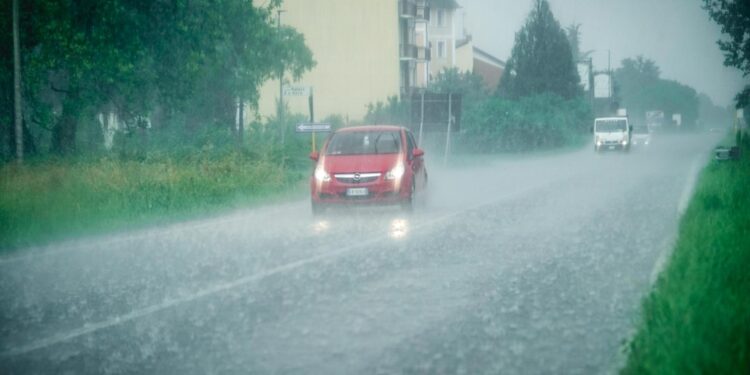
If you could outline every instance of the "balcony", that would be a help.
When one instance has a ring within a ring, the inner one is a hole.
[[[400,17],[405,18],[412,18],[416,17],[416,4],[411,1],[405,0],[400,0],[399,3],[399,11]]]
[[[430,48],[422,47],[417,47],[417,60],[430,61],[431,59],[431,50]]]
[[[426,61],[430,61],[431,57],[431,52],[430,48],[423,47],[410,44],[400,44],[400,58],[402,61],[409,60]]]
[[[418,20],[425,21],[429,21],[429,16],[430,12],[425,0],[399,0],[399,14],[401,18],[413,19]]]
[[[430,9],[423,0],[422,2],[419,2],[419,0],[416,6],[416,13],[415,18],[419,20],[423,20],[424,21],[429,22],[430,18]]]

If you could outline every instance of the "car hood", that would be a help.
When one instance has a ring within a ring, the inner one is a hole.
[[[400,154],[368,154],[366,155],[326,155],[322,156],[320,161],[327,172],[332,174],[339,173],[360,173],[377,172],[384,173],[393,168],[399,159]]]

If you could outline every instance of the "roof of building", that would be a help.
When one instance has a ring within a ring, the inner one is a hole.
[[[430,7],[437,8],[442,8],[453,9],[460,8],[460,6],[457,2],[456,0],[428,0]]]
[[[462,47],[472,41],[472,37],[471,35],[467,35],[465,38],[460,40],[456,41],[456,48],[458,48]]]
[[[475,46],[474,45],[473,50],[475,57],[478,57],[488,62],[492,63],[501,67],[505,67],[505,62],[499,59],[485,51],[482,50]]]

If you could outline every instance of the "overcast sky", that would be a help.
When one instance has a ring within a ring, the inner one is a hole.
[[[581,51],[595,50],[592,56],[595,69],[606,69],[610,50],[612,69],[616,69],[624,58],[642,55],[655,61],[662,71],[662,78],[677,80],[709,95],[715,103],[725,106],[730,104],[735,94],[748,82],[737,69],[723,67],[723,56],[716,43],[721,36],[720,27],[708,18],[707,14],[701,7],[701,0],[549,0],[553,13],[563,27],[576,23],[581,23]],[[522,26],[531,8],[532,0],[457,0],[463,8],[466,28],[473,37],[474,45],[505,61],[509,56],[514,42],[515,34]]]

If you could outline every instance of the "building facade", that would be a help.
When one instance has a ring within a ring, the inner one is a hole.
[[[481,76],[486,89],[494,92],[498,87],[505,68],[505,62],[476,47],[472,47],[473,57],[473,66],[472,70],[474,74]]]
[[[445,69],[454,67],[456,63],[456,15],[459,5],[453,0],[430,0],[430,19],[428,25],[429,44],[431,48],[432,54],[430,62],[430,75],[434,77]]]
[[[399,26],[401,49],[400,53],[401,73],[401,95],[408,94],[414,91],[425,87],[429,82],[429,75],[431,55],[428,36],[428,24],[430,17],[430,9],[426,0],[400,0],[399,4],[400,8],[400,22]]]
[[[288,74],[283,76],[283,85],[312,88],[316,120],[332,115],[339,115],[348,120],[360,120],[366,115],[368,105],[410,92],[427,84],[430,54],[427,23],[430,17],[428,2],[423,0],[284,0],[280,14],[280,25],[292,27],[304,35],[306,45],[312,52],[317,66],[295,81]],[[271,79],[261,87],[257,113],[262,118],[276,117],[280,93],[279,79]],[[291,113],[308,114],[307,96],[283,96],[284,108]]]

